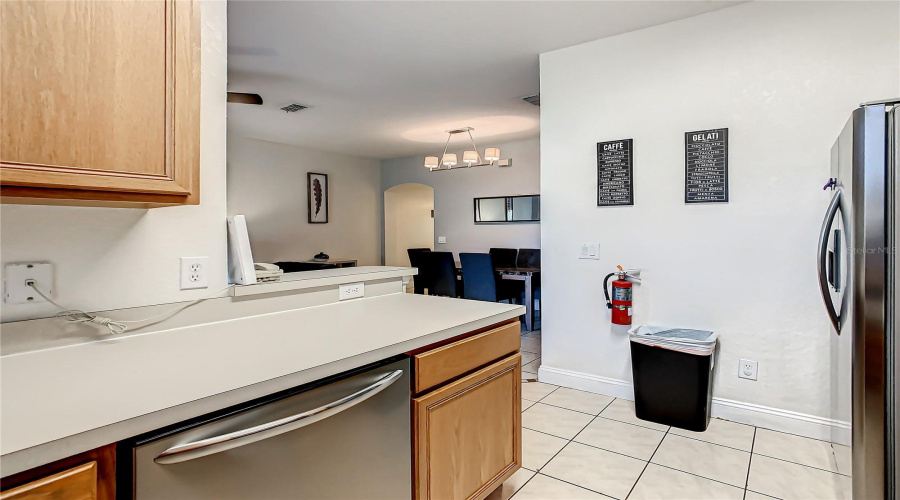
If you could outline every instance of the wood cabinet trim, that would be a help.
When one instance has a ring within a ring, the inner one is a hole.
[[[484,332],[479,333],[425,352],[414,355],[415,382],[414,392],[418,394],[438,386],[519,350],[521,339],[519,322],[515,321]]]
[[[14,499],[12,492],[27,485],[48,479],[55,475],[68,472],[92,463],[96,465],[96,499],[101,500],[116,500],[116,484],[115,480],[116,468],[116,448],[114,444],[102,447],[69,457],[3,478],[0,496],[0,500]]]
[[[521,355],[516,353],[452,383],[413,400],[414,470],[414,497],[419,500],[444,500],[437,498],[433,499],[429,496],[432,484],[431,469],[431,441],[429,437],[431,430],[430,411],[440,406],[452,402],[478,387],[483,386],[510,372],[513,376],[512,413],[511,417],[513,424],[513,460],[469,496],[467,500],[484,500],[492,491],[521,467],[522,459],[521,415]]]
[[[45,497],[49,491],[40,493],[35,490],[48,488],[60,496],[53,495],[52,498],[67,499],[97,499],[97,491],[98,465],[95,460],[87,463],[34,481],[0,493],[0,500],[23,500],[37,494],[41,497]]]

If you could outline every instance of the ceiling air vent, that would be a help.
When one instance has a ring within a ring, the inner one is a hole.
[[[296,103],[293,103],[288,105],[281,108],[280,109],[288,113],[296,112],[308,108],[308,106],[301,105]]]
[[[540,93],[524,97],[521,99],[527,102],[536,106],[540,106]]]

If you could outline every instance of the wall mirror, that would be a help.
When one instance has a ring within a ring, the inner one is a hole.
[[[499,223],[532,222],[540,221],[540,195],[520,195],[518,196],[488,197],[474,199],[474,222],[479,223]]]

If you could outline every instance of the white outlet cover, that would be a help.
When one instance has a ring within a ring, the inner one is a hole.
[[[584,259],[599,260],[598,249],[598,245],[593,243],[584,243],[581,247],[579,258]]]
[[[53,297],[53,265],[48,263],[24,263],[20,264],[7,264],[5,270],[5,288],[4,299],[7,304],[21,304],[41,302],[45,302],[45,299],[35,292],[34,288],[25,284],[27,280],[34,280],[36,287],[49,297]]]
[[[209,257],[182,257],[180,260],[180,290],[208,288],[209,284],[208,278],[209,274]]]
[[[438,239],[438,244],[446,244],[447,242],[446,237],[444,236],[439,236]]]
[[[339,300],[346,300],[356,298],[364,297],[365,293],[365,284],[361,282],[359,283],[347,284],[339,286]]]
[[[757,380],[758,376],[758,362],[751,360],[739,359],[739,371],[738,375],[740,379],[741,378],[752,380]]]

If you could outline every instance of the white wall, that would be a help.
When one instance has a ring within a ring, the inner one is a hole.
[[[201,205],[140,210],[132,209],[5,205],[0,208],[0,250],[3,265],[13,262],[48,261],[55,265],[55,299],[68,307],[90,310],[104,310],[187,300],[207,295],[226,286],[225,180],[226,103],[227,59],[226,6],[224,2],[204,1],[201,6],[201,37],[202,49],[201,72]],[[212,270],[209,290],[179,291],[179,260],[180,256],[209,256]],[[2,305],[2,322],[55,315],[56,309],[46,303],[19,305]]]
[[[410,266],[407,250],[411,248],[433,248],[434,242],[434,221],[432,214],[434,207],[434,189],[423,184],[407,183],[390,188],[384,192],[384,264],[390,266]]]
[[[381,161],[382,189],[409,182],[425,184],[435,189],[435,250],[457,252],[487,252],[490,247],[540,248],[540,223],[490,224],[474,224],[473,198],[481,197],[529,194],[537,194],[540,190],[540,140],[536,138],[499,144],[478,144],[482,147],[487,145],[500,147],[503,158],[512,158],[513,166],[509,168],[490,166],[439,172],[428,172],[423,166],[424,155]],[[437,244],[438,236],[446,236],[447,244]],[[456,151],[450,149],[462,158],[462,150]]]
[[[714,329],[721,334],[721,350],[714,393],[717,397],[829,418],[829,328],[817,286],[815,255],[818,232],[831,194],[821,190],[830,172],[830,146],[859,102],[898,96],[900,87],[898,3],[828,2],[751,2],[700,16],[541,55],[541,85],[543,353],[541,376],[595,382],[594,387],[632,381],[627,334],[611,331],[600,280],[618,264],[645,269],[644,283],[636,289],[635,324],[651,323]],[[683,132],[723,127],[730,128],[730,204],[689,205],[683,203]],[[635,207],[596,207],[596,142],[634,138]],[[758,382],[737,378],[739,357],[760,361]],[[599,261],[577,259],[581,243],[600,243]]]
[[[293,261],[309,260],[321,250],[333,258],[357,259],[360,265],[377,265],[381,263],[381,198],[379,161],[313,150],[295,146],[230,136],[228,143],[228,213],[246,215],[254,260],[258,262]],[[329,222],[324,224],[308,224],[307,172],[328,173],[329,189]]]

